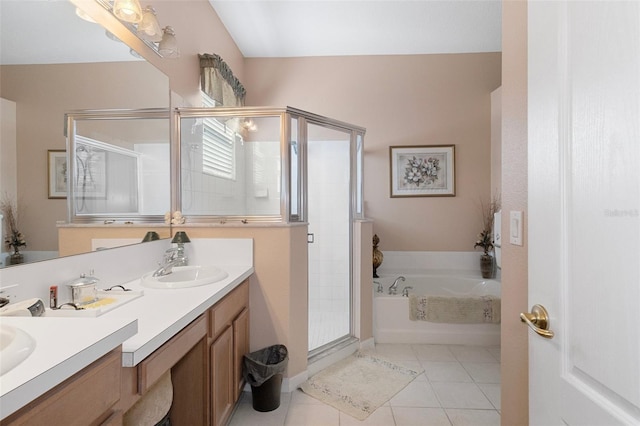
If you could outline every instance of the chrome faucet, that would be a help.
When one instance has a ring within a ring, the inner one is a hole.
[[[184,247],[183,245],[179,244],[178,247],[173,247],[166,250],[163,259],[163,261],[158,269],[153,273],[153,277],[164,276],[170,274],[175,266],[188,266],[188,259],[185,254]]]
[[[409,290],[414,288],[411,286],[405,286],[402,291],[402,296],[407,297],[409,297]]]
[[[397,294],[397,290],[398,282],[401,281],[405,282],[405,277],[403,276],[399,276],[390,287],[389,289],[389,293],[390,295],[394,295]]]
[[[376,281],[373,281],[373,283],[377,285],[377,292],[379,293],[383,293],[384,289],[383,290],[383,286],[380,282]]]

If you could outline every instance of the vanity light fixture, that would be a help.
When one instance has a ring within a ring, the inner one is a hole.
[[[169,26],[162,28],[160,27],[155,9],[151,6],[146,6],[143,10],[138,0],[91,0],[96,2],[106,10],[121,21],[124,26],[154,52],[160,56],[166,58],[176,58],[180,57],[178,45],[173,28]],[[85,20],[86,13],[80,8],[76,8],[76,14]],[[112,33],[106,30],[106,35],[111,39],[117,41],[122,41]],[[139,52],[131,51],[130,53],[136,57],[140,57]]]
[[[158,51],[161,56],[165,58],[178,58],[180,55],[174,31],[172,27],[168,26],[162,29],[163,35],[161,40],[158,46]]]
[[[114,0],[113,7],[113,14],[119,19],[126,22],[135,23],[139,23],[142,19],[142,10],[140,4],[138,0]]]
[[[137,35],[144,40],[147,40],[153,42],[159,42],[162,40],[163,34],[162,30],[157,19],[156,10],[151,6],[146,6],[142,13],[142,18],[141,22],[137,25]]]

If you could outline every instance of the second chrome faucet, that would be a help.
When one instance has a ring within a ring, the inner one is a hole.
[[[389,288],[389,293],[390,295],[394,295],[397,294],[397,290],[398,284],[400,281],[404,282],[406,277],[402,276],[397,277],[394,282]]]

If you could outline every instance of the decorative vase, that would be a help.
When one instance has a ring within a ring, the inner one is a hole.
[[[373,278],[380,278],[377,274],[377,268],[382,264],[383,260],[383,254],[378,248],[379,240],[380,242],[379,238],[376,233],[375,235],[374,233],[373,240]]]
[[[493,255],[487,254],[483,254],[480,259],[480,263],[482,278],[495,278],[495,259]]]
[[[16,248],[13,253],[9,256],[9,260],[8,264],[11,265],[21,264],[24,262],[24,258],[23,254],[19,252],[17,248]]]

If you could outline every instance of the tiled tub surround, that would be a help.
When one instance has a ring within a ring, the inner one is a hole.
[[[479,268],[480,253],[470,252],[384,252],[384,261],[378,272],[381,278],[373,280],[383,285],[383,293],[377,293],[377,284],[374,283],[374,336],[376,343],[448,344],[500,345],[500,324],[449,324],[409,320],[409,299],[401,296],[404,286],[412,286],[411,292],[417,295],[444,295],[448,292],[473,293],[479,286],[485,288],[488,294],[500,296],[500,280],[483,280]],[[388,295],[389,287],[398,276],[406,276],[406,281],[399,281],[396,297]],[[466,290],[459,286],[467,282],[470,289]]]
[[[186,246],[191,265],[213,264],[227,271],[229,276],[220,282],[203,286],[177,290],[146,289],[140,285],[140,276],[155,269],[164,252],[170,245],[169,240],[165,240],[57,259],[39,263],[11,267],[0,270],[0,286],[17,301],[32,297],[41,297],[48,305],[48,290],[50,285],[59,285],[61,303],[66,291],[60,284],[89,271],[101,279],[99,289],[122,283],[129,288],[144,290],[144,296],[96,318],[2,318],[1,322],[18,326],[37,339],[36,348],[29,358],[0,378],[0,418],[4,418],[82,369],[121,344],[123,349],[122,365],[128,367],[136,365],[224,296],[253,273],[253,242],[249,239],[192,239],[192,243]]]

